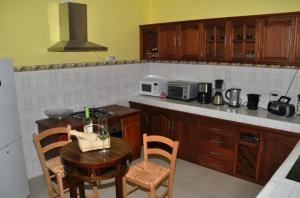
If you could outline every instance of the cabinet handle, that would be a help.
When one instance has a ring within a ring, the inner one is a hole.
[[[177,45],[176,36],[174,39],[174,45],[176,48]]]
[[[211,130],[218,131],[222,130],[217,128],[212,127]]]
[[[169,119],[168,124],[168,129],[170,132],[171,126],[171,121]]]
[[[209,141],[216,144],[220,144],[222,142],[215,140],[211,140]]]
[[[213,152],[209,152],[210,154],[215,156],[219,156],[219,153]]]
[[[211,163],[209,163],[209,165],[214,167],[216,168],[220,167],[218,165]]]
[[[264,149],[264,142],[262,140],[261,149],[261,153]]]

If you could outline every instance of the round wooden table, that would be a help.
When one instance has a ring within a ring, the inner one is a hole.
[[[111,137],[111,146],[108,150],[108,152],[104,153],[99,150],[92,151],[86,152],[81,152],[77,141],[74,141],[64,146],[60,150],[60,155],[65,168],[66,176],[69,183],[70,193],[70,197],[73,198],[77,197],[77,186],[79,189],[80,197],[85,197],[84,186],[84,182],[88,182],[94,184],[98,181],[113,178],[115,178],[116,192],[116,197],[119,198],[123,197],[122,192],[122,177],[127,173],[128,169],[131,159],[131,153],[132,151],[129,143],[119,138]]]

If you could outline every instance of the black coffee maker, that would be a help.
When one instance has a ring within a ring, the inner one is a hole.
[[[204,82],[200,82],[198,85],[198,102],[201,103],[206,104],[211,103],[212,99],[212,83]]]

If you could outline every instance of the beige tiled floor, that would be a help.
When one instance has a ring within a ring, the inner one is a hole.
[[[182,160],[178,159],[177,162],[175,178],[174,189],[174,198],[254,198],[260,190],[262,186],[239,179],[195,164]],[[47,194],[43,178],[40,176],[30,180],[30,194],[29,198],[46,198]],[[115,197],[115,190],[113,180],[108,180],[102,184],[99,190],[101,198],[111,198]],[[147,197],[146,193],[142,191],[138,191],[131,194],[128,198],[140,198]],[[67,193],[65,197],[70,197]]]

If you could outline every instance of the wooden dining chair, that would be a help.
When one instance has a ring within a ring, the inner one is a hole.
[[[139,188],[145,189],[149,191],[147,195],[151,198],[156,198],[156,189],[162,185],[168,188],[166,190],[160,197],[165,197],[172,198],[174,175],[176,160],[179,142],[177,141],[172,141],[171,139],[161,136],[151,135],[153,136],[148,136],[145,134],[143,135],[144,151],[144,160],[141,162],[130,167],[128,172],[123,178],[123,197],[127,198],[129,193],[133,192]],[[149,155],[156,155],[161,156],[167,159],[169,163],[167,167],[149,161]],[[168,146],[172,149],[171,153],[161,148],[148,148],[148,142],[157,142]],[[133,188],[129,189],[127,183],[133,185]]]
[[[45,154],[50,151],[56,149],[65,145],[70,142],[70,138],[69,133],[71,129],[70,124],[66,127],[61,127],[49,129],[37,134],[33,134],[33,139],[41,165],[43,172],[45,181],[47,186],[48,194],[49,198],[53,198],[58,196],[62,198],[64,197],[64,189],[63,185],[64,169],[63,165],[61,163],[59,155],[50,159],[46,159]],[[42,146],[41,141],[52,136],[52,137],[60,135],[64,135],[64,133],[67,137],[67,139],[63,141],[59,141],[49,144],[45,146]],[[53,181],[56,180],[56,182]]]

